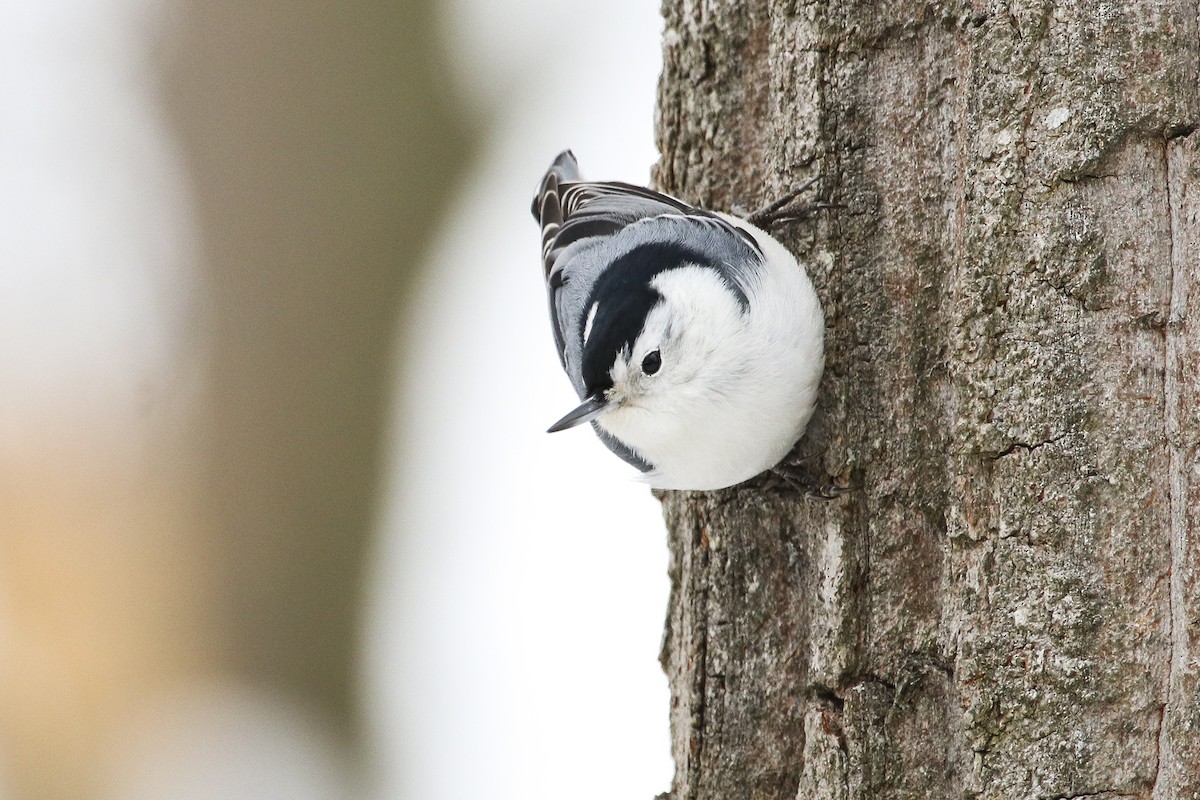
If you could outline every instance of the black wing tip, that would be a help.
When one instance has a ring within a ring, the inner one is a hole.
[[[571,149],[565,149],[556,156],[548,169],[545,177],[549,178],[552,174],[558,183],[579,181],[581,177],[577,160]]]
[[[532,216],[540,223],[544,222],[543,211],[546,195],[558,194],[559,184],[564,182],[577,181],[580,177],[576,158],[570,149],[565,149],[557,155],[544,175],[532,202],[531,207]]]
[[[533,214],[533,218],[540,223],[545,223],[544,211],[548,194],[558,194],[558,185],[580,180],[580,162],[576,161],[575,154],[569,150],[564,150],[556,156],[541,179],[541,184],[533,199],[533,205],[529,207]],[[552,207],[559,206],[556,200]],[[556,222],[562,222],[561,218]]]
[[[571,149],[565,149],[558,154],[552,163],[551,170],[559,169],[573,172],[577,172],[578,168],[578,163],[576,157]]]

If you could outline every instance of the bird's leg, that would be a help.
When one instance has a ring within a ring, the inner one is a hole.
[[[830,481],[813,482],[814,475],[812,471],[803,467],[803,462],[812,460],[817,456],[814,455],[802,458],[789,458],[774,467],[771,471],[791,487],[803,492],[806,499],[832,500],[855,490],[857,487],[849,487],[839,486]]]
[[[798,187],[759,209],[744,215],[745,219],[754,225],[768,231],[783,223],[807,218],[817,211],[837,207],[836,204],[814,202],[792,203],[799,197],[817,183],[818,178],[812,178]]]

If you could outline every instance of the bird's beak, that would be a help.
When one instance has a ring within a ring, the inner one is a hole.
[[[604,412],[614,408],[616,404],[605,399],[602,393],[596,393],[588,398],[581,404],[552,425],[547,432],[551,433],[564,430],[592,420]]]

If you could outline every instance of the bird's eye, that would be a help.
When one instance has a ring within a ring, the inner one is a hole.
[[[662,362],[661,356],[659,350],[654,350],[646,355],[642,362],[642,372],[647,375],[652,375],[658,372],[661,366]]]

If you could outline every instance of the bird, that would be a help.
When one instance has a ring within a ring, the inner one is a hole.
[[[638,478],[656,489],[713,490],[737,485],[779,464],[802,436],[814,411],[824,364],[824,314],[808,272],[780,242],[748,219],[700,208],[651,189],[626,183],[584,181],[573,153],[568,149],[554,158],[533,199],[532,212],[542,232],[542,262],[553,336],[559,359],[581,403],[548,428],[551,433],[588,423],[608,449],[638,470]],[[778,213],[782,201],[763,210]]]

